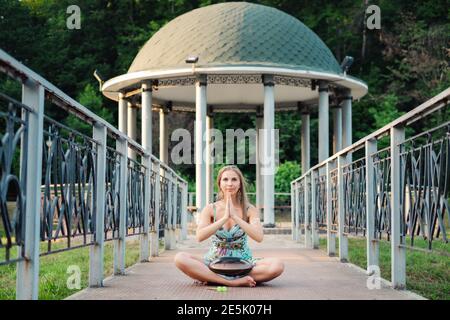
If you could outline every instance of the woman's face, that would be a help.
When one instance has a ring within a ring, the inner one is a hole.
[[[224,194],[225,195],[229,194],[234,195],[236,195],[240,188],[240,179],[238,174],[232,170],[227,170],[223,172],[223,173],[220,180],[220,188]]]

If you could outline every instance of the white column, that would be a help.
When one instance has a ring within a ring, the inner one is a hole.
[[[40,217],[41,199],[42,156],[43,132],[43,120],[45,97],[45,91],[43,87],[37,84],[32,84],[28,82],[23,85],[22,90],[22,102],[35,112],[28,113],[28,127],[25,133],[28,147],[26,154],[22,154],[22,157],[26,157],[26,177],[20,177],[26,180],[26,198],[27,204],[25,210],[24,224],[25,232],[25,245],[23,254],[28,259],[17,262],[16,299],[21,300],[38,300],[39,274]],[[18,256],[22,256],[20,247]]]
[[[119,93],[118,107],[119,109],[118,115],[119,121],[118,120],[119,129],[120,131],[126,135],[127,135],[127,114],[128,116],[127,107],[127,102],[123,93]]]
[[[214,144],[212,134],[212,130],[214,127],[214,119],[211,111],[206,118],[206,150],[205,154],[206,168],[206,203],[210,203],[214,201],[214,159],[211,154]]]
[[[401,215],[403,211],[401,205],[401,181],[400,148],[399,144],[405,140],[405,128],[400,126],[391,128],[391,148],[391,225],[391,282],[393,287],[397,289],[404,289],[406,285],[406,248],[401,246],[404,245],[404,238],[401,234]]]
[[[342,125],[343,129],[342,136],[342,148],[349,147],[352,143],[352,98],[350,90],[346,90],[343,98],[342,107]]]
[[[137,111],[136,107],[129,102],[128,103],[128,108],[127,129],[127,136],[136,141],[137,135],[136,125],[137,117]],[[130,148],[128,150],[128,157],[134,160],[136,160],[136,152]]]
[[[196,202],[197,212],[200,212],[206,206],[206,164],[202,157],[205,146],[203,136],[206,129],[206,115],[207,97],[206,88],[207,84],[205,75],[200,75],[195,84],[196,92],[196,112],[195,135],[195,152],[196,174]]]
[[[260,219],[263,219],[263,210],[264,188],[263,177],[261,174],[261,164],[258,158],[260,154],[262,146],[262,139],[263,133],[262,129],[264,129],[264,122],[263,115],[257,112],[256,119],[256,153],[257,157],[256,166],[256,207],[258,211]]]
[[[339,106],[334,106],[332,110],[333,112],[333,154],[334,154],[342,149],[342,108],[338,105]]]
[[[141,139],[143,148],[147,150],[151,155],[152,153],[152,94],[152,88],[151,83],[144,82],[142,85],[141,104]]]
[[[140,238],[141,244],[141,252],[140,261],[148,261],[150,253],[149,231],[150,211],[151,180],[152,166],[151,156],[152,150],[152,90],[151,83],[147,82],[142,83],[141,104],[141,140],[143,148],[150,154],[148,156],[143,157],[144,164],[147,168],[144,182],[145,184],[144,211],[145,212],[144,219],[144,234],[142,234]]]
[[[319,135],[318,133],[319,140],[318,144],[319,148],[319,163],[323,161],[329,157],[329,100],[328,85],[325,81],[320,81],[319,86],[319,103],[318,107],[319,119]]]
[[[310,166],[310,115],[308,110],[304,110],[302,111],[301,120],[301,158],[302,174],[306,173],[309,170]]]
[[[269,227],[275,227],[274,207],[275,185],[274,187],[275,169],[275,134],[274,129],[275,112],[274,89],[274,85],[273,76],[269,75],[264,75],[264,132],[263,143],[264,153],[262,171],[264,182],[264,226]]]
[[[163,163],[168,164],[168,131],[167,119],[168,111],[166,107],[162,107],[159,112],[160,128],[159,127],[160,132],[159,157]]]

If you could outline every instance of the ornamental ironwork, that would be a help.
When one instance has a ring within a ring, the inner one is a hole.
[[[23,259],[25,240],[26,235],[24,222],[25,214],[25,179],[26,159],[19,160],[21,153],[20,146],[27,147],[26,133],[28,124],[28,116],[32,111],[26,106],[5,95],[0,94],[0,127],[2,128],[0,144],[0,210],[1,214],[0,229],[0,265],[19,261]],[[18,248],[21,253],[13,258],[11,256],[15,248]]]
[[[58,240],[65,240],[65,249],[92,244],[95,236],[95,207],[96,169],[97,143],[92,139],[45,116],[45,122],[48,129],[44,131],[43,156],[43,166],[42,175],[44,183],[40,227],[40,235],[41,241],[47,241],[47,249],[42,254],[58,252],[64,249],[60,247],[52,248],[53,244]]]
[[[402,206],[401,225],[401,235],[410,235],[410,245],[414,245],[415,236],[421,235],[426,240],[431,251],[433,239],[441,237],[448,244],[446,225],[450,219],[450,208],[449,203],[450,191],[450,121],[436,128],[423,133],[408,140],[401,144],[402,151],[400,155],[401,161],[402,186],[401,199]]]
[[[351,233],[358,235],[358,232],[365,236],[366,226],[366,197],[365,158],[354,161],[343,167],[344,209],[344,232]]]

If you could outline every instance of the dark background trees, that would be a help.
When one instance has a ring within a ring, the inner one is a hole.
[[[326,1],[322,0],[263,0],[254,2],[277,8],[296,17],[318,34],[334,53],[339,62],[348,54],[356,59],[349,73],[369,83],[369,94],[360,101],[355,101],[353,109],[353,137],[355,141],[418,105],[448,87],[450,83],[449,61],[450,13],[447,0],[383,0],[377,1],[357,0]],[[125,73],[140,48],[163,25],[179,15],[198,7],[224,1],[196,0],[76,0],[0,0],[0,47],[7,52],[46,78],[99,115],[117,126],[117,105],[103,97],[98,90],[98,84],[92,75],[94,70],[98,70],[107,78]],[[289,162],[282,171],[284,176],[290,171],[295,176],[299,171],[288,169],[300,163],[300,114],[277,114],[275,124],[280,130],[280,163]],[[218,115],[215,120],[215,126],[224,132],[228,128],[254,128],[254,116],[244,115]],[[381,30],[370,30],[365,27],[365,8],[372,3],[381,7]],[[77,4],[81,9],[81,30],[70,30],[66,28],[67,6]],[[181,126],[193,130],[194,115],[184,114],[173,118],[170,123],[170,131]],[[78,129],[83,129],[81,122],[60,111],[51,116]],[[315,132],[317,122],[312,120],[312,163],[317,161],[317,136]],[[194,166],[180,165],[176,169],[194,183]],[[243,169],[249,181],[254,184],[254,165],[244,165]],[[13,90],[7,82],[0,81],[0,91]],[[154,121],[155,138],[158,134],[158,122]],[[277,183],[277,190],[286,189],[283,185]],[[157,140],[153,152],[158,155]]]

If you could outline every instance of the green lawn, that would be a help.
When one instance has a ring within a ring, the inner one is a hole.
[[[406,283],[407,289],[425,297],[429,299],[450,300],[450,257],[433,253],[429,253],[407,249],[406,254]],[[360,238],[350,237],[348,242],[349,250],[348,254],[350,262],[364,269],[367,267],[366,256],[366,242],[365,238]],[[380,244],[379,264],[382,278],[390,281],[391,277],[391,270],[390,243],[383,240]],[[433,250],[438,250],[450,254],[450,246],[436,239],[433,243]],[[416,239],[414,245],[421,248],[427,248],[427,244],[424,240]],[[325,250],[327,246],[326,239],[321,237],[320,242],[320,249]],[[339,240],[336,237],[336,245],[338,249]],[[409,238],[406,243],[409,244]]]
[[[67,288],[67,280],[71,273],[67,273],[69,266],[74,265],[79,266],[81,273],[81,290],[88,286],[89,268],[89,247],[84,247],[41,257],[40,262],[39,295],[39,300],[58,300],[63,299],[79,291],[76,289],[71,290]],[[15,299],[16,283],[16,263],[8,265],[0,266],[0,300],[11,299]],[[126,268],[132,265],[139,261],[139,240],[135,240],[127,239],[126,250]],[[105,277],[112,275],[113,271],[113,242],[110,241],[105,243],[104,260],[104,273]],[[53,248],[64,247],[63,244],[55,244]],[[41,246],[41,250],[45,252],[45,242]],[[15,252],[10,256],[16,256]]]

